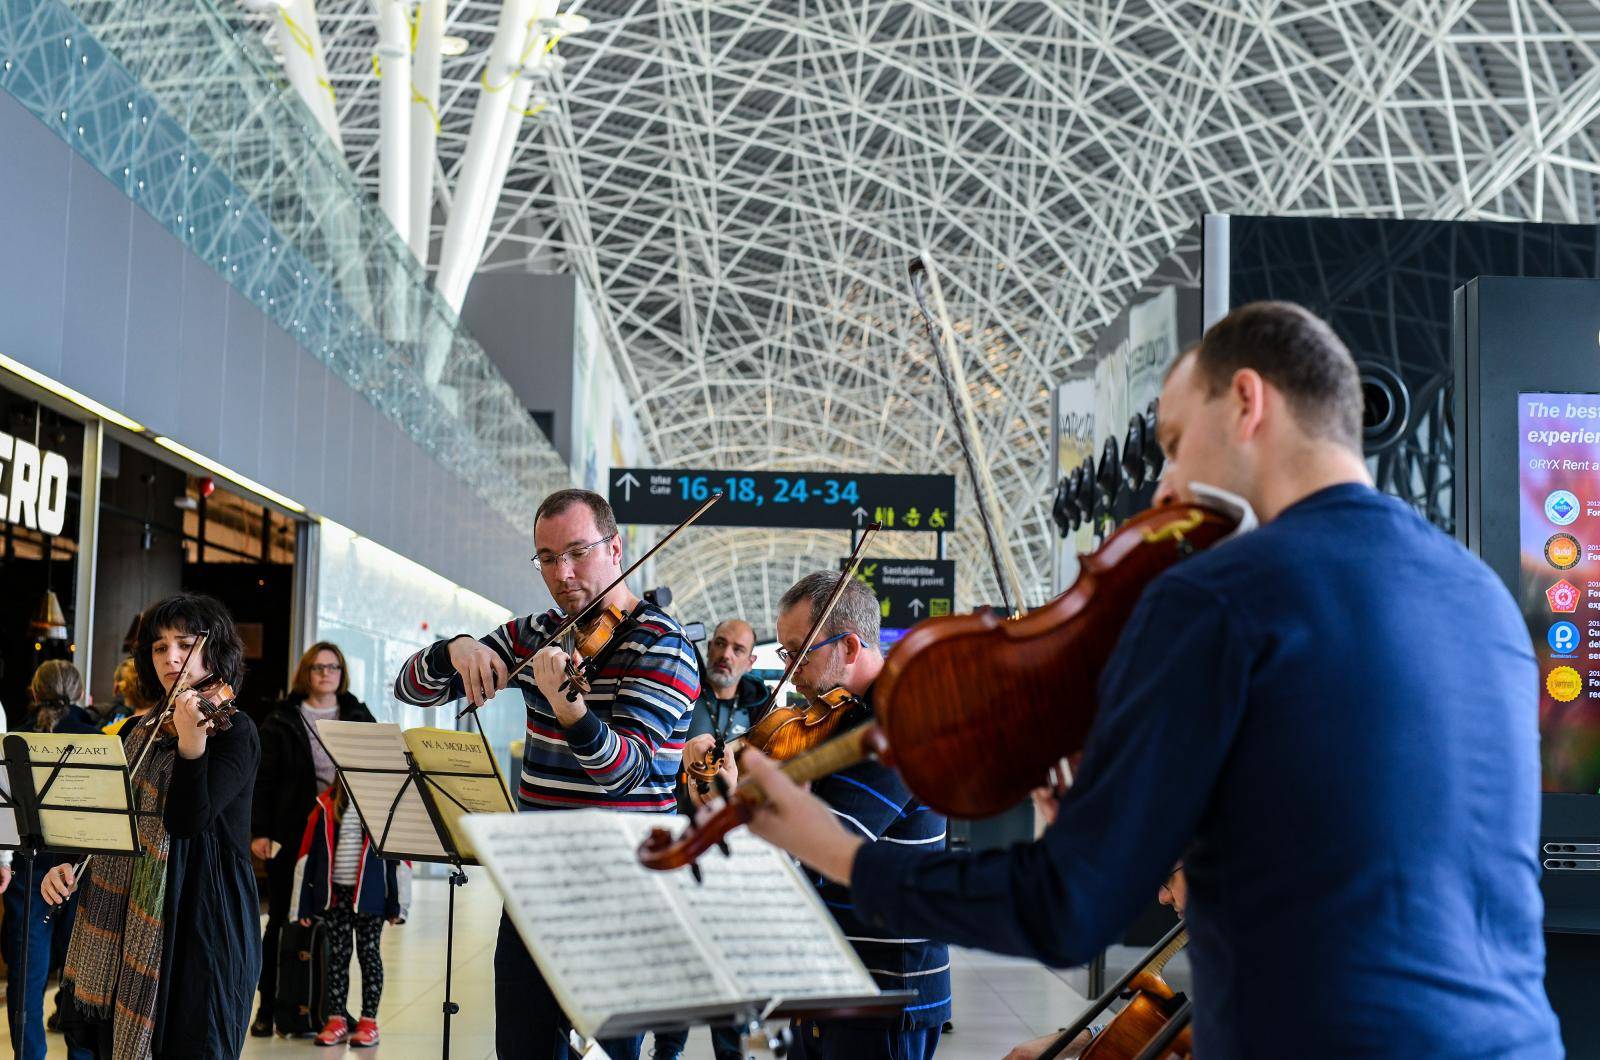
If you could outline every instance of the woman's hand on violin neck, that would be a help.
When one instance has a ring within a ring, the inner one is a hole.
[[[62,864],[51,868],[42,878],[40,886],[41,895],[49,905],[59,905],[71,895],[75,881],[72,865]]]
[[[508,672],[504,662],[495,652],[474,638],[463,635],[452,639],[447,646],[450,662],[462,679],[465,694],[472,706],[479,707],[508,685]]]
[[[835,882],[848,886],[856,853],[866,841],[847,832],[828,805],[795,783],[769,758],[750,748],[740,754],[739,764],[746,782],[754,782],[766,796],[766,801],[756,808],[750,823],[751,830],[766,841],[785,850]]]
[[[567,691],[561,687],[567,678],[569,662],[574,670],[581,664],[581,656],[575,651],[569,653],[561,647],[552,645],[541,649],[534,657],[531,667],[535,682],[539,690],[550,704],[558,722],[565,728],[571,727],[585,716],[587,708],[581,695],[569,701]]]
[[[178,754],[185,759],[197,759],[205,753],[210,724],[201,711],[199,694],[190,689],[177,695],[173,705],[173,721],[178,739]]]

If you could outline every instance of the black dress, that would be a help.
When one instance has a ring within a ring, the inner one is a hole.
[[[255,725],[241,712],[232,717],[233,727],[208,739],[206,754],[192,761],[177,756],[165,805],[164,822],[171,838],[163,926],[163,949],[152,1055],[190,1060],[237,1059],[244,1047],[260,963],[259,900],[248,848],[253,790],[261,747]],[[112,1028],[109,1020],[84,1021],[80,1012],[66,1016],[69,1041],[110,1057]]]

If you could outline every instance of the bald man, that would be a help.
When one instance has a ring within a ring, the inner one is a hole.
[[[752,626],[742,619],[730,618],[717,625],[706,652],[706,670],[702,694],[696,705],[689,732],[690,739],[700,735],[721,735],[725,741],[743,734],[759,720],[768,695],[764,683],[749,674],[754,662],[755,635]]]

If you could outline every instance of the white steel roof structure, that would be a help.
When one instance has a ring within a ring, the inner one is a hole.
[[[1421,0],[1014,2],[1007,0],[586,0],[589,32],[559,41],[532,90],[549,104],[522,122],[483,257],[485,269],[571,269],[588,284],[657,461],[687,466],[961,473],[961,605],[997,600],[972,501],[904,269],[910,254],[930,250],[963,331],[965,363],[1000,489],[998,518],[1036,603],[1049,591],[1049,394],[1128,295],[1204,211],[1594,222],[1597,211],[1600,2],[1589,0]],[[763,625],[791,574],[835,562],[844,535],[705,529],[661,559],[657,580],[672,585],[685,618],[746,614]],[[380,111],[376,18],[369,0],[324,0],[316,7],[346,160],[377,197]],[[443,33],[466,39],[465,54],[443,59],[438,183],[455,186],[501,4],[459,0],[449,4]],[[885,553],[931,555],[930,535],[886,535]],[[241,8],[230,17],[271,38],[270,20]]]

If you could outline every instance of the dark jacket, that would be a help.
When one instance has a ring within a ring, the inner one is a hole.
[[[296,917],[306,919],[320,916],[330,907],[333,895],[333,871],[340,824],[334,813],[332,786],[316,799],[299,848],[294,891],[297,896]],[[373,848],[369,834],[363,830],[361,837],[362,856],[355,887],[355,912],[389,919],[405,919],[410,902],[411,867],[409,862],[379,858]],[[355,813],[354,806],[347,806],[345,813]]]
[[[268,715],[261,725],[261,765],[256,782],[254,807],[251,817],[251,836],[265,836],[280,843],[286,852],[297,850],[304,833],[308,817],[323,787],[317,780],[310,741],[312,737],[300,711],[305,696],[292,693]],[[373,722],[374,718],[366,706],[352,694],[343,693],[338,696],[338,720]]]
[[[192,761],[177,757],[164,803],[163,820],[171,838],[163,918],[163,948],[152,1055],[159,1060],[230,1060],[242,1054],[261,962],[259,900],[249,850],[252,794],[261,753],[256,726],[242,711],[233,717],[231,728],[209,738],[205,755]],[[110,1020],[86,1020],[70,998],[63,1001],[63,1022],[69,1041],[109,1057]]]
[[[765,712],[763,708],[769,694],[766,685],[748,672],[739,680],[731,706],[726,702],[719,703],[709,682],[702,677],[700,698],[696,702],[688,737],[717,731],[719,727],[727,740],[742,734],[759,721]]]

